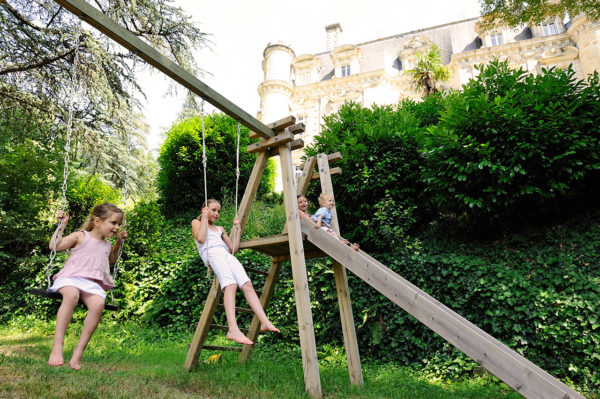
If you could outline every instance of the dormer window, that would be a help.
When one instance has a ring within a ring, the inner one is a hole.
[[[342,65],[341,68],[341,76],[343,77],[351,75],[351,65],[349,64],[347,65]]]
[[[499,34],[494,34],[490,35],[490,40],[491,46],[495,46],[504,44],[504,42],[503,37],[501,33],[497,33]]]
[[[305,73],[301,73],[298,78],[298,83],[299,85],[303,85],[311,83],[311,74],[308,72],[303,72]]]
[[[558,34],[558,28],[556,23],[554,22],[550,22],[552,23],[542,24],[542,29],[544,37],[545,36],[555,35]]]

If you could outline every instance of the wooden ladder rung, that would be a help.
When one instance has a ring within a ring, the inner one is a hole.
[[[236,312],[238,312],[251,314],[255,313],[250,309],[238,307],[235,308]],[[218,304],[217,307],[224,309],[224,305],[222,304]]]
[[[257,269],[250,267],[244,267],[245,270],[251,272],[253,272],[259,274],[265,275],[265,276],[269,274],[269,272]]]
[[[240,352],[242,351],[242,347],[224,346],[217,346],[207,345],[203,345],[203,347],[202,348],[206,350],[225,351],[236,351]]]
[[[212,329],[216,329],[224,331],[228,331],[229,329],[229,327],[224,325],[210,324],[210,328]],[[247,334],[249,330],[246,328],[240,328],[241,331],[245,334]]]

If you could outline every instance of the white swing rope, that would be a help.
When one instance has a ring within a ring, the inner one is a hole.
[[[131,148],[131,136],[130,131],[133,132],[134,126],[133,120],[134,106],[133,96],[134,92],[134,86],[132,81],[130,92],[130,109],[131,117],[127,125],[126,134],[127,141],[126,156],[125,179],[124,183],[123,206],[123,220],[122,227],[126,228],[126,223],[127,203],[129,195],[129,180],[131,157],[130,158]],[[116,277],[118,272],[119,266],[124,244],[124,242],[122,242],[119,248],[118,255],[113,267],[113,281],[116,282]],[[132,69],[134,77],[135,75],[136,61],[134,58]],[[111,305],[114,304],[114,299],[113,290],[110,290],[111,300]]]
[[[205,206],[208,206],[207,181],[207,164],[206,151],[205,132],[204,109],[205,100],[203,98],[200,105],[201,118],[202,134],[202,160],[203,168],[204,188]],[[205,265],[207,267],[207,271],[206,278],[210,278],[212,270],[209,259],[209,247],[208,236],[209,232],[208,221],[208,213],[206,216],[205,225],[206,229],[205,234],[206,254],[206,258]]]
[[[239,163],[240,147],[240,124],[238,121],[237,128],[237,135],[236,158],[236,174],[235,197],[235,218],[238,218],[238,189],[240,173]],[[241,234],[239,224],[237,229],[236,234]],[[234,254],[234,248],[232,243],[232,249],[231,253]]]
[[[68,181],[71,143],[73,125],[74,99],[77,91],[78,81],[78,73],[80,38],[82,28],[81,21],[79,21],[76,33],[72,73],[73,76],[69,102],[66,139],[64,147],[64,161],[61,205],[61,209],[64,213],[67,204],[66,193]],[[48,265],[46,267],[45,272],[48,288],[51,288],[51,274],[54,260],[56,255],[58,243],[62,237],[62,217],[58,222],[54,235],[53,245],[50,256]],[[41,289],[42,283],[39,284]]]

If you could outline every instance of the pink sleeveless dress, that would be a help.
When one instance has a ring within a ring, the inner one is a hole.
[[[111,249],[111,244],[106,240],[99,240],[91,237],[88,231],[83,231],[85,237],[82,243],[78,246],[71,249],[70,254],[62,270],[53,277],[54,280],[64,277],[79,277],[94,281],[100,285],[105,291],[112,289],[115,285],[110,273],[109,262],[108,260]]]

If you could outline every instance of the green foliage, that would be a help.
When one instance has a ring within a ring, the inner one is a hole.
[[[572,19],[582,13],[586,14],[592,19],[596,19],[600,18],[600,11],[597,0],[563,0],[559,1],[545,0],[511,1],[503,0],[481,0],[484,27],[491,27],[498,24],[507,24],[512,27],[524,24],[540,24],[548,20],[556,18],[562,19],[568,14]]]
[[[128,235],[123,252],[126,254],[131,251],[139,255],[150,255],[159,249],[158,242],[164,229],[165,225],[164,217],[160,211],[160,208],[156,200],[144,199],[135,203],[134,209],[127,213],[127,223],[126,227]]]
[[[449,97],[453,95],[457,95],[457,92],[447,91],[442,91],[423,98],[422,101],[417,102],[411,99],[407,98],[400,101],[398,108],[415,116],[419,122],[419,127],[427,127],[438,124],[441,112],[444,110]]]
[[[161,148],[159,159],[160,169],[158,176],[158,186],[160,201],[166,215],[171,216],[191,210],[199,210],[204,200],[204,184],[202,154],[202,116],[197,116],[177,122],[167,133],[167,137]],[[237,122],[228,116],[218,113],[213,113],[204,117],[206,145],[208,197],[220,199],[234,195],[236,180],[236,162]],[[241,193],[247,183],[257,155],[247,153],[246,149],[250,141],[247,128],[242,127],[240,141],[240,168],[239,189]],[[258,196],[264,195],[274,188],[274,164],[270,160],[259,186]]]
[[[480,68],[479,76],[464,86],[462,94],[449,97],[438,125],[429,128],[430,138],[426,152],[427,166],[424,170],[424,177],[441,213],[455,215],[463,221],[480,229],[511,222],[522,223],[524,219],[540,217],[556,210],[560,202],[582,192],[588,191],[596,184],[600,165],[600,86],[597,74],[589,80],[587,85],[575,79],[575,72],[570,68],[565,71],[552,68],[539,75],[531,75],[522,70],[511,70],[506,62],[493,61],[488,66]]]
[[[414,68],[406,71],[411,78],[411,84],[417,89],[422,90],[425,97],[438,92],[439,90],[438,86],[440,82],[444,82],[449,80],[451,76],[451,72],[449,68],[445,66],[442,59],[441,50],[436,44],[431,44],[426,52],[418,52],[416,55],[417,59]]]
[[[73,143],[71,158],[78,161],[79,167],[92,174],[110,170],[111,176],[102,176],[108,180],[117,181],[118,188],[123,186],[124,166],[125,145],[130,137],[133,149],[130,176],[132,182],[141,182],[147,165],[144,154],[146,126],[138,109],[139,104],[135,97],[136,92],[143,94],[142,89],[136,82],[136,54],[124,50],[111,39],[85,24],[79,24],[79,19],[52,0],[13,0],[0,3],[0,108],[8,98],[15,101],[28,112],[36,111],[55,124],[67,124],[71,102],[73,107]],[[193,51],[207,44],[205,33],[196,28],[184,11],[167,0],[129,2],[120,0],[107,0],[96,4],[106,16],[132,32],[154,48],[191,72],[197,71]],[[65,130],[60,130],[60,136],[64,137]]]
[[[79,175],[71,174],[68,182],[67,193],[68,210],[70,214],[69,225],[71,230],[78,230],[89,215],[95,206],[107,202],[114,203],[116,206],[121,207],[118,196],[112,187],[108,185],[96,175]]]
[[[59,182],[53,172],[62,165],[60,150],[62,142],[57,136],[56,128],[39,112],[25,110],[13,102],[5,100],[0,109],[0,249],[19,257],[27,254],[41,242],[47,239],[45,230],[46,224],[45,220],[49,200],[59,187]]]
[[[335,165],[342,168],[343,174],[333,179],[337,211],[342,234],[351,241],[359,242],[363,248],[388,249],[390,245],[378,232],[382,224],[398,224],[398,231],[406,232],[418,222],[426,220],[428,199],[424,196],[424,185],[421,178],[423,159],[420,153],[422,137],[424,130],[420,121],[413,114],[402,109],[388,106],[375,106],[371,109],[365,109],[354,103],[347,103],[340,109],[339,113],[324,117],[325,123],[321,134],[315,137],[313,144],[305,151],[309,155],[341,151],[343,159]],[[309,191],[311,201],[316,207],[319,188],[313,185]],[[379,214],[378,218],[373,217],[375,208]]]
[[[421,238],[421,243],[396,254],[376,254],[380,261],[405,278],[545,370],[586,389],[599,389],[600,383],[596,370],[600,369],[600,357],[597,350],[600,340],[600,320],[598,316],[600,301],[600,240],[600,212],[583,215],[567,224],[555,226],[544,231],[532,231],[512,235],[501,241],[489,242],[463,241],[451,238],[445,231],[434,228]],[[433,376],[451,379],[473,374],[479,369],[476,363],[467,357],[361,280],[349,273],[348,278],[361,358],[412,366]],[[320,345],[343,345],[331,259],[309,259],[307,269],[315,334]],[[282,337],[266,337],[269,343],[285,339],[298,344],[293,283],[289,264],[285,264],[268,313],[274,323],[284,332]]]

